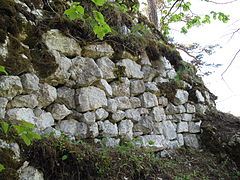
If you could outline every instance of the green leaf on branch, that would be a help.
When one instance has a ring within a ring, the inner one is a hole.
[[[1,122],[1,127],[4,133],[7,134],[9,129],[9,124],[5,122]]]
[[[0,72],[5,73],[3,74],[8,75],[7,71],[6,71],[4,66],[0,66]]]
[[[3,164],[0,163],[0,172],[6,169],[5,168],[3,165]]]
[[[73,2],[70,7],[70,8],[64,11],[64,14],[68,16],[71,20],[82,19],[83,19],[84,12],[84,8],[81,6],[79,2]]]
[[[23,123],[25,127],[29,128],[30,129],[34,129],[35,127],[33,124],[28,122],[24,120],[22,120]]]
[[[27,146],[29,146],[31,144],[31,140],[30,139],[26,134],[22,134],[21,137]]]
[[[105,22],[104,17],[101,12],[97,11],[93,11],[93,12],[95,15],[95,20],[101,24],[104,24]]]
[[[92,0],[92,2],[93,2],[98,6],[103,6],[106,2],[106,0]]]

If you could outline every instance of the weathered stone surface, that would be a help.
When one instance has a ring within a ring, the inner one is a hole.
[[[83,86],[87,86],[92,84],[96,81],[104,77],[101,70],[97,65],[93,59],[89,58],[84,58],[79,56],[73,59],[72,60],[72,65],[69,70],[69,71],[71,74],[70,79],[76,82],[75,86],[78,87]]]
[[[107,147],[115,147],[119,146],[120,140],[121,139],[118,139],[106,137],[107,138],[104,138],[101,142],[100,140],[101,144],[102,144]]]
[[[149,82],[153,80],[158,74],[157,70],[149,66],[143,66],[141,70],[142,70],[144,77],[143,76],[144,81]]]
[[[82,56],[87,57],[89,57],[94,59],[98,58],[105,57],[105,56],[111,58],[114,53],[114,52],[111,46],[106,43],[101,43],[103,44],[91,44],[84,47],[83,46]]]
[[[89,125],[91,125],[95,123],[96,119],[95,112],[87,112],[83,114],[81,120],[83,122]]]
[[[180,148],[182,146],[184,146],[184,138],[182,134],[177,134],[177,140],[179,144]]]
[[[80,112],[85,112],[90,110],[94,110],[102,107],[107,106],[107,99],[104,91],[98,88],[91,86],[82,88],[76,90],[76,100],[77,110]]]
[[[176,128],[171,121],[162,121],[163,133],[167,140],[173,140],[177,138],[176,129]]]
[[[8,99],[0,97],[0,108],[6,108],[8,101]]]
[[[93,124],[89,126],[88,132],[88,136],[91,138],[94,138],[98,136],[99,134],[98,128],[98,124],[96,122],[94,123]]]
[[[57,97],[56,102],[62,104],[66,105],[69,109],[74,109],[76,108],[75,101],[74,96],[75,98],[75,90],[64,86],[57,89]]]
[[[44,180],[44,176],[43,173],[38,170],[32,166],[24,165],[18,170],[19,176],[19,180]]]
[[[10,109],[6,111],[6,118],[9,120],[20,120],[18,121],[24,120],[30,123],[35,124],[34,117],[35,119],[35,116],[32,109],[28,108],[12,108],[14,109]]]
[[[130,101],[132,108],[137,108],[141,107],[141,100],[139,98],[135,97],[130,97]]]
[[[176,149],[180,147],[179,142],[176,140],[172,140],[174,141],[169,141],[168,144],[167,148],[168,146],[168,149]]]
[[[149,108],[153,107],[158,105],[158,101],[156,95],[153,94],[149,92],[147,92],[143,93],[140,97],[140,98],[142,102],[142,107]]]
[[[138,137],[140,140],[141,141],[135,142],[136,145],[140,145],[142,147],[147,147],[151,150],[153,151],[157,151],[162,150],[167,148],[168,141],[165,139],[163,135],[147,135]]]
[[[107,102],[107,109],[105,109],[109,112],[113,113],[117,111],[118,105],[116,100],[114,99],[108,99]]]
[[[145,108],[138,108],[139,113],[142,115],[148,115],[149,113],[149,109]]]
[[[161,76],[156,76],[158,77],[154,78],[153,82],[158,83],[163,83],[167,82],[168,84],[169,80],[168,78],[165,78]]]
[[[103,57],[99,59],[98,58],[96,62],[98,66],[101,70],[103,74],[103,78],[107,80],[110,80],[115,78],[115,73],[117,69],[114,63],[107,57]]]
[[[103,137],[114,137],[118,136],[118,131],[117,124],[114,124],[107,120],[103,122],[101,121],[96,122],[98,123],[100,135]]]
[[[128,78],[122,78],[124,77],[120,78],[120,81],[114,81],[114,82],[110,84],[112,88],[113,94],[113,96],[130,96],[130,82]]]
[[[51,52],[55,58],[56,64],[57,64],[57,68],[55,72],[43,80],[43,82],[47,83],[51,85],[56,86],[59,84],[65,84],[68,80],[71,74],[68,71],[72,64],[71,60],[66,57],[61,55],[57,51],[53,51]]]
[[[76,111],[76,110],[72,110],[71,109],[72,113],[68,115],[65,119],[69,120],[72,119],[79,121],[81,121],[82,115],[82,113]]]
[[[147,82],[146,84],[145,82],[146,91],[150,92],[157,95],[161,93],[160,92],[155,82]]]
[[[42,131],[42,133],[47,135],[50,136],[57,138],[60,138],[61,134],[61,131],[56,129],[52,127],[48,127]]]
[[[192,148],[197,149],[200,147],[197,136],[196,134],[186,134],[182,137],[184,137],[184,144],[188,147]]]
[[[73,120],[64,120],[60,122],[57,126],[57,128],[61,130],[67,134],[67,135],[78,136],[82,138],[87,138],[88,132],[88,128],[86,124],[82,122],[78,122],[78,121],[71,119]]]
[[[126,114],[126,118],[132,120],[134,122],[138,122],[141,118],[141,117],[140,113],[138,109],[129,109],[125,111]]]
[[[179,89],[177,89],[176,92],[174,99],[174,104],[177,105],[181,105],[187,102],[188,100],[189,93],[187,91]]]
[[[58,120],[62,120],[63,119],[70,114],[71,114],[71,111],[63,104],[54,104],[50,105],[47,109],[50,113],[51,112],[52,115],[54,119]]]
[[[180,105],[176,106],[170,103],[169,103],[167,107],[166,106],[166,111],[165,111],[167,115],[178,114],[178,113],[182,113],[186,112],[186,110],[184,106],[182,105]]]
[[[8,99],[11,99],[17,95],[21,94],[23,90],[22,84],[20,78],[17,76],[0,76],[0,97],[4,97]]]
[[[145,87],[144,81],[142,80],[132,80],[131,83],[130,87],[130,91],[132,96],[138,95],[144,92],[146,88]]]
[[[126,117],[126,116],[125,112],[121,110],[118,110],[111,115],[111,120],[109,120],[115,123],[120,121]]]
[[[195,106],[193,104],[187,103],[186,105],[185,103],[186,112],[189,113],[195,113],[196,111]]]
[[[144,115],[146,116],[142,116],[138,123],[134,125],[134,129],[133,127],[134,132],[142,132],[143,134],[147,134],[152,132],[154,128],[154,123],[151,116]]]
[[[175,79],[175,78],[177,74],[175,70],[173,69],[166,71],[166,75],[168,79]]]
[[[10,103],[12,108],[13,107],[22,107],[31,108],[35,108],[38,104],[37,96],[33,94],[29,94],[31,95],[22,95],[16,96]]]
[[[9,38],[7,35],[4,43],[0,43],[0,53],[3,58],[6,58],[8,54],[8,45],[10,41],[9,42]]]
[[[135,62],[129,59],[123,59],[121,60],[116,64],[121,67],[122,67],[123,72],[121,72],[129,78],[132,78],[139,79],[143,78],[143,72],[141,70],[141,66],[139,65]]]
[[[49,50],[54,50],[58,51],[67,56],[73,57],[74,56],[80,56],[81,54],[81,48],[77,42],[72,38],[70,38],[64,35],[57,29],[51,29],[42,35],[42,38]]]
[[[56,88],[47,84],[41,84],[39,85],[40,89],[37,95],[38,97],[39,105],[37,106],[41,107],[45,107],[49,105],[56,100],[57,96],[57,93]]]
[[[54,125],[54,120],[52,114],[50,112],[46,112],[43,110],[39,108],[36,108],[34,111],[35,117],[36,115],[35,120],[36,124],[38,129],[43,130]]]
[[[25,73],[27,74],[22,74],[24,75],[20,76],[23,88],[23,92],[26,93],[31,93],[35,92],[39,90],[39,79],[35,74],[31,73]]]
[[[139,58],[139,56],[135,56],[129,52],[124,50],[120,50],[122,51],[115,53],[115,54],[114,58],[119,59],[129,59],[135,61],[137,61]]]
[[[197,104],[195,105],[196,111],[197,112],[202,114],[206,114],[205,113],[207,109],[207,106],[202,104]]]
[[[5,113],[6,113],[5,109],[7,105],[8,101],[6,98],[1,98],[0,96],[0,119],[3,119],[5,117]]]
[[[196,90],[195,94],[199,103],[200,101],[201,103],[205,102],[205,99],[202,94],[199,90]]]
[[[100,79],[102,80],[99,80],[96,84],[97,87],[103,90],[106,94],[106,95],[111,97],[113,93],[112,90],[112,88],[105,79]]]
[[[130,120],[124,120],[120,122],[118,126],[119,134],[119,136],[122,137],[120,138],[125,140],[127,141],[132,140],[133,136],[133,130],[132,132],[133,126],[133,122]]]
[[[157,134],[155,135],[163,134],[163,130],[162,123],[154,123],[154,125],[153,130],[151,134]]]
[[[106,119],[109,115],[109,114],[105,109],[101,108],[97,109],[95,112],[96,120],[102,120]]]
[[[145,52],[141,53],[140,60],[139,59],[139,64],[142,65],[151,66],[151,63],[148,57],[146,52],[144,51]]]
[[[168,104],[168,99],[166,97],[162,96],[158,98],[159,105],[163,105],[161,106],[166,107]]]
[[[189,132],[192,133],[200,133],[201,131],[201,121],[197,122],[189,122]]]
[[[189,114],[185,113],[183,114],[176,114],[171,117],[173,117],[172,120],[176,122],[185,121],[192,121],[193,117],[193,114]]]
[[[188,132],[189,128],[188,127],[188,123],[186,122],[179,122],[177,125],[177,133]]]
[[[124,110],[132,108],[131,107],[131,103],[128,97],[124,96],[120,96],[122,97],[117,97],[115,98],[117,105],[117,106],[119,110]]]
[[[165,112],[163,108],[159,106],[155,107],[154,107],[150,114],[153,118],[154,121],[157,122],[163,121],[167,119],[166,118]]]

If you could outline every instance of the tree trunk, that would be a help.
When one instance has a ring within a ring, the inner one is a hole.
[[[156,26],[157,30],[159,26],[158,18],[157,9],[156,1],[154,0],[147,0],[148,4],[148,12],[149,20]]]

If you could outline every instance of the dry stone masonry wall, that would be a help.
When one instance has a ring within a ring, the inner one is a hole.
[[[154,150],[160,150],[180,147],[184,145],[195,148],[199,147],[197,135],[200,131],[201,122],[195,118],[195,113],[204,113],[208,107],[206,104],[213,104],[210,99],[207,91],[204,93],[198,90],[193,90],[191,85],[182,80],[176,80],[177,73],[166,58],[162,56],[157,62],[150,62],[145,52],[141,57],[127,56],[125,52],[123,57],[116,60],[112,59],[114,52],[111,46],[105,43],[92,44],[81,48],[76,41],[64,35],[58,29],[53,29],[43,34],[42,38],[51,53],[54,57],[57,65],[56,71],[46,78],[40,78],[35,70],[30,73],[25,73],[20,76],[0,76],[0,118],[7,120],[24,120],[34,124],[37,128],[39,133],[46,133],[55,132],[55,136],[59,137],[62,132],[73,139],[79,138],[83,139],[90,138],[97,142],[103,143],[108,146],[115,146],[124,141],[130,141],[136,138],[141,139],[136,144],[143,147],[149,146]],[[164,94],[164,84],[179,81],[184,85],[170,89],[172,96],[170,99],[169,92]],[[194,92],[196,101],[194,102],[190,100],[189,92]]]

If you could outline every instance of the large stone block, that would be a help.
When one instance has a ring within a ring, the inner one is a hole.
[[[103,57],[99,59],[98,58],[96,62],[98,66],[101,70],[103,74],[103,78],[107,80],[110,80],[115,78],[115,73],[117,70],[117,69],[114,63],[107,57]]]
[[[109,120],[115,123],[120,121],[126,117],[126,116],[125,112],[121,110],[118,110],[111,115],[111,120]]]
[[[198,139],[196,134],[186,134],[182,137],[184,137],[184,144],[188,147],[192,148],[197,149],[200,147]]]
[[[56,88],[47,84],[41,84],[39,85],[40,89],[38,93],[37,93],[39,104],[38,106],[41,107],[45,107],[49,105],[57,99],[57,92]]]
[[[116,97],[115,99],[117,104],[117,108],[120,110],[124,110],[129,109],[132,107],[131,104],[130,99],[129,98],[125,96],[120,96],[122,97]]]
[[[78,43],[72,38],[70,38],[64,35],[57,29],[51,29],[42,35],[42,38],[49,50],[56,50],[67,56],[73,57],[74,56],[80,56],[82,50]]]
[[[179,105],[181,105],[187,102],[188,100],[189,93],[187,91],[179,89],[177,89],[176,92],[174,99],[174,104]]]
[[[82,88],[76,90],[76,98],[77,110],[80,112],[85,112],[90,110],[94,110],[99,108],[107,106],[107,99],[104,91],[100,89],[93,86],[91,86]]]
[[[152,116],[154,121],[157,122],[163,121],[167,119],[166,118],[165,112],[163,108],[159,106],[156,107],[155,106],[151,112],[151,116]]]
[[[136,142],[135,143],[135,144],[142,147],[146,147],[153,151],[159,151],[167,148],[168,146],[168,142],[164,137],[163,135],[144,135],[146,136],[141,136],[137,138],[141,140]]]
[[[97,87],[103,90],[106,94],[106,95],[111,97],[113,95],[113,91],[112,88],[105,79],[100,79],[102,80],[99,80],[96,84]]]
[[[120,78],[120,81],[115,81],[111,83],[112,90],[113,92],[113,96],[130,96],[130,82],[128,78]]]
[[[97,109],[95,112],[96,120],[102,120],[106,119],[109,115],[109,114],[105,109],[101,108]]]
[[[71,74],[68,71],[72,64],[72,61],[66,57],[61,55],[60,54],[60,53],[56,51],[53,51],[51,52],[55,59],[57,66],[57,68],[55,72],[43,80],[42,82],[44,82],[54,86],[57,86],[59,84],[65,84],[69,79]]]
[[[34,113],[36,117],[35,119],[37,128],[41,130],[43,130],[54,125],[54,120],[52,114],[49,112],[45,112],[44,110],[37,108],[34,111]]]
[[[167,115],[170,115],[182,113],[186,112],[186,110],[184,106],[182,105],[180,105],[176,106],[170,103],[169,103],[166,108],[166,110],[165,110]]]
[[[23,89],[21,81],[19,77],[17,76],[0,76],[0,97],[4,97],[8,99],[11,99],[16,96],[22,93]]]
[[[32,109],[28,108],[12,108],[14,109],[10,109],[6,111],[6,118],[9,120],[20,120],[18,121],[24,120],[30,123],[35,124],[35,116]]]
[[[131,120],[124,120],[120,122],[118,126],[119,134],[119,136],[123,139],[127,141],[132,140],[133,136],[133,130],[132,132],[133,126],[133,124]]]
[[[81,120],[83,122],[89,125],[91,125],[95,123],[96,119],[95,112],[87,112],[83,114]]]
[[[144,78],[143,77],[143,72],[141,70],[141,66],[135,62],[129,59],[124,59],[120,60],[117,64],[117,65],[123,68],[120,69],[123,71],[122,73],[129,78],[140,79]]]
[[[92,84],[103,77],[102,71],[101,70],[97,65],[93,59],[89,58],[84,58],[79,56],[73,59],[72,60],[72,65],[69,70],[69,71],[71,74],[70,79],[74,81],[75,83],[74,87],[75,86],[78,87],[83,86],[87,86]],[[69,87],[72,84],[68,84]]]
[[[51,112],[52,115],[54,119],[58,120],[62,120],[63,119],[70,114],[71,114],[71,111],[63,104],[54,104],[50,105],[47,109],[50,113]]]
[[[24,75],[20,76],[23,88],[23,92],[26,93],[31,93],[35,92],[39,90],[39,79],[35,74],[31,73],[25,73],[27,74],[22,74]]]
[[[144,92],[146,93],[143,93],[140,97],[142,103],[142,107],[149,108],[153,107],[158,105],[158,100],[156,96],[156,95],[153,94],[149,92]]]
[[[141,117],[140,113],[138,109],[129,109],[125,111],[126,114],[126,118],[132,120],[134,122],[138,122],[141,118]]]
[[[141,116],[141,118],[138,123],[134,125],[134,129],[133,127],[134,132],[142,132],[144,134],[148,134],[152,132],[154,128],[155,125],[151,116],[150,116],[144,115],[146,116]]]
[[[57,126],[57,128],[61,130],[67,134],[68,135],[74,136],[78,136],[82,138],[87,138],[88,136],[88,127],[85,123],[76,121],[77,120],[70,119],[72,120],[65,120],[60,122]]]
[[[117,137],[118,135],[118,131],[117,124],[114,124],[107,120],[103,122],[101,121],[96,122],[98,123],[100,135],[103,137]]]
[[[12,108],[13,107],[22,107],[31,108],[35,108],[38,104],[37,96],[33,94],[28,94],[30,95],[22,95],[16,96],[10,103]]]
[[[167,140],[173,140],[177,138],[176,128],[171,121],[162,121],[163,133]]]
[[[56,102],[62,104],[66,105],[69,109],[74,109],[76,108],[75,99],[75,90],[64,86],[57,89],[57,97]]]
[[[131,95],[133,96],[138,95],[142,93],[146,90],[145,85],[143,80],[132,80],[131,83],[130,87]]]
[[[100,43],[102,44],[97,43],[99,44],[91,44],[84,47],[83,46],[82,56],[87,57],[89,57],[95,59],[103,57],[107,57],[111,58],[114,53],[114,51],[111,46],[106,43]]]

